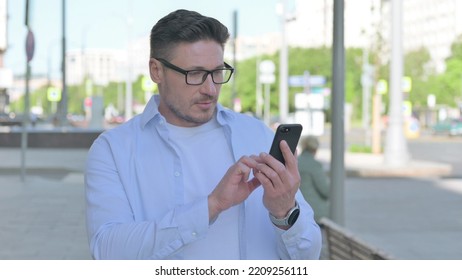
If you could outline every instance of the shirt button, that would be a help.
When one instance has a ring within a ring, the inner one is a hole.
[[[179,177],[180,176],[180,172],[176,171],[174,174],[175,177]]]
[[[197,233],[195,232],[193,232],[190,234],[194,237],[196,237]]]

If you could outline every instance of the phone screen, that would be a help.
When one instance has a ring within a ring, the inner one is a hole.
[[[285,165],[285,161],[282,152],[279,145],[282,140],[285,140],[288,144],[292,152],[295,153],[301,134],[302,130],[302,125],[298,124],[281,124],[277,128],[273,142],[269,153]]]

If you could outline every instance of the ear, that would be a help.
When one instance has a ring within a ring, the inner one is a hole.
[[[160,65],[160,62],[153,58],[150,58],[149,63],[150,76],[152,80],[153,81],[158,84],[161,82],[162,78],[162,69]]]

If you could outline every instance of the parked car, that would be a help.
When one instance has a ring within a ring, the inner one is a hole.
[[[22,123],[22,118],[21,118],[13,113],[5,114],[7,113],[0,113],[0,126],[20,126]]]
[[[447,135],[451,136],[462,135],[462,118],[454,119],[456,118],[450,118],[439,122],[432,126],[432,130],[433,134],[440,134]]]

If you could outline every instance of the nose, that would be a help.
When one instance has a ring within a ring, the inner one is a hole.
[[[211,73],[209,73],[206,78],[206,79],[202,85],[201,86],[201,93],[206,94],[213,96],[218,94],[219,91],[216,84],[213,82],[212,78]]]

